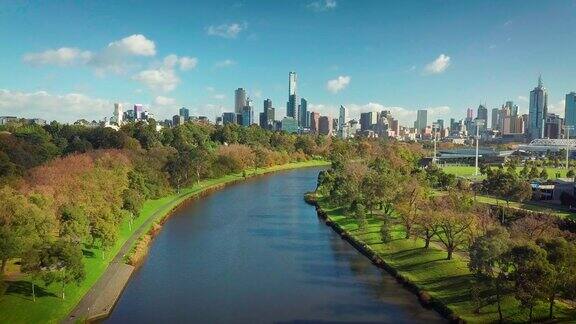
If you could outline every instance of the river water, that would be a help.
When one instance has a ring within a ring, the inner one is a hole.
[[[319,169],[311,168],[281,172],[236,184],[193,202],[170,218],[152,244],[147,260],[133,276],[107,322],[112,323],[238,323],[351,322],[426,323],[445,322],[438,314],[421,306],[415,296],[407,291],[384,271],[372,265],[370,261],[345,242],[318,218],[314,208],[303,201],[304,193],[314,189]]]

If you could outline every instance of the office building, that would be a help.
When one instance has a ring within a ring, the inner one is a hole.
[[[281,126],[281,130],[288,133],[298,133],[298,122],[296,118],[292,117],[285,117],[282,119]]]
[[[298,108],[299,110],[298,115],[299,127],[304,128],[309,128],[308,121],[308,120],[307,99],[301,98],[299,107]]]
[[[184,122],[183,118],[179,115],[174,115],[172,119],[172,126],[176,127],[177,126],[182,125]]]
[[[235,113],[238,114],[242,114],[243,109],[246,105],[247,95],[246,97],[246,92],[243,88],[239,88],[235,90]]]
[[[376,125],[378,121],[378,115],[376,112],[372,111],[372,112],[361,113],[360,116],[360,127],[361,131],[372,130],[375,124]]]
[[[562,128],[563,120],[559,115],[551,113],[548,113],[546,117],[545,124],[545,130],[544,137],[547,138],[553,139],[557,139],[561,138],[561,132]]]
[[[318,133],[322,135],[331,135],[332,133],[332,118],[328,116],[320,116],[319,121]]]
[[[275,110],[273,107],[272,102],[270,99],[266,99],[265,101],[264,99],[264,112],[266,116],[267,125],[269,126],[269,129],[273,129],[272,128],[275,118]]]
[[[234,112],[225,112],[224,114],[223,112],[222,119],[223,125],[232,124],[236,124],[237,122],[237,114]]]
[[[191,118],[190,117],[189,109],[183,107],[179,109],[179,115],[184,119],[182,120],[187,121]]]
[[[339,112],[338,125],[338,136],[343,139],[346,139],[348,136],[348,123],[347,125],[348,119],[348,112],[346,108],[342,105],[341,104]]]
[[[541,75],[538,80],[538,86],[533,89],[530,93],[529,114],[529,118],[528,131],[530,139],[538,139],[544,137],[545,125],[547,115],[548,111],[547,102],[547,92],[543,85]]]
[[[242,112],[242,123],[240,123],[244,126],[249,126],[253,124],[254,122],[254,112],[253,108],[251,104],[251,101],[248,97],[246,101],[246,106],[243,107]]]
[[[467,118],[471,120],[474,118],[474,112],[472,108],[468,108],[467,111],[466,119]]]
[[[571,92],[565,95],[565,101],[565,121],[564,119],[565,126],[572,127],[570,130],[570,137],[576,137],[576,92]]]
[[[417,132],[423,132],[427,125],[427,110],[418,110],[417,113],[417,118],[415,122],[414,123],[414,128],[415,128]]]

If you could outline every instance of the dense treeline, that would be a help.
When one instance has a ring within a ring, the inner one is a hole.
[[[361,159],[350,159],[338,158],[333,161],[331,169],[319,174],[317,193],[332,208],[342,208],[344,215],[354,220],[361,231],[370,224],[380,223],[380,240],[385,245],[398,238],[399,231],[405,239],[420,239],[426,252],[432,245],[445,251],[447,260],[451,260],[456,253],[469,260],[468,264],[474,280],[467,283],[470,290],[470,298],[478,314],[486,306],[497,305],[499,321],[503,322],[502,302],[505,297],[516,299],[516,305],[506,307],[519,307],[527,310],[528,320],[547,318],[553,318],[558,299],[574,301],[576,292],[576,235],[561,228],[556,217],[543,214],[520,214],[516,217],[502,217],[491,208],[475,202],[473,189],[488,192],[512,200],[522,201],[530,196],[531,190],[526,177],[516,173],[515,167],[492,170],[486,168],[487,180],[473,185],[466,180],[456,178],[433,166],[422,168],[418,165],[419,150],[405,144],[383,142],[371,142],[370,154]],[[548,314],[534,314],[535,305],[548,304]]]
[[[63,299],[66,285],[84,280],[83,246],[98,247],[104,255],[117,241],[121,222],[137,219],[144,201],[165,196],[201,180],[291,162],[326,156],[334,149],[348,152],[351,144],[324,137],[302,136],[264,130],[259,127],[241,127],[234,125],[216,126],[205,123],[189,122],[177,127],[157,130],[154,122],[124,125],[120,131],[102,127],[92,128],[74,125],[64,125],[54,122],[45,126],[14,123],[0,127],[0,273],[1,277],[11,267],[47,284],[60,284]]]

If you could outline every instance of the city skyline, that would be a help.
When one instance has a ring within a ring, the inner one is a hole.
[[[566,1],[543,4],[535,2],[467,3],[469,11],[456,10],[458,3],[448,3],[444,9],[432,3],[387,4],[368,2],[360,6],[350,1],[338,0],[330,9],[311,5],[312,1],[304,1],[264,4],[251,1],[216,4],[199,3],[188,19],[177,14],[173,22],[160,18],[149,24],[139,24],[158,10],[157,4],[130,9],[124,4],[94,4],[81,8],[73,4],[53,3],[33,6],[22,3],[3,3],[0,36],[12,45],[4,51],[0,63],[0,109],[2,114],[44,118],[70,122],[80,118],[98,119],[109,115],[114,103],[119,102],[126,106],[141,103],[148,107],[161,119],[170,118],[174,110],[184,106],[194,115],[204,115],[212,119],[227,111],[234,111],[233,90],[242,87],[253,100],[256,112],[262,111],[262,101],[268,97],[274,102],[277,116],[285,116],[286,89],[285,76],[289,70],[299,73],[298,94],[305,94],[309,110],[337,118],[340,105],[347,106],[350,118],[358,119],[360,112],[388,110],[404,125],[412,125],[418,109],[427,109],[430,120],[464,116],[467,108],[475,109],[481,102],[490,110],[512,100],[519,106],[519,114],[528,113],[529,91],[538,75],[542,74],[549,92],[548,111],[563,116],[565,95],[575,90],[571,82],[574,72],[564,67],[565,63],[576,52],[576,46],[566,41],[576,34],[576,23],[569,16],[575,2]],[[425,9],[443,21],[417,13],[415,23],[396,35],[403,22],[391,16],[386,23],[369,19],[383,9],[400,14],[419,12]],[[355,38],[354,28],[335,24],[340,19],[355,19],[362,30],[369,29],[379,33],[364,33]],[[282,50],[266,51],[265,55],[256,53],[267,48],[282,49],[290,41],[308,49],[295,55]],[[538,36],[543,50],[526,52],[532,45],[528,36]],[[286,16],[266,17],[257,13],[276,12],[281,9],[292,9]],[[169,33],[163,25],[186,27],[187,34]],[[52,18],[64,12],[72,22],[53,22]],[[65,32],[70,23],[78,27],[78,36]],[[548,58],[551,50],[561,46],[553,61]],[[300,28],[311,29],[310,36],[299,33]],[[95,28],[103,24],[113,24],[118,28]],[[94,18],[83,21],[90,12],[95,12]],[[90,37],[80,37],[82,32],[92,32]],[[442,38],[432,38],[433,31]]]

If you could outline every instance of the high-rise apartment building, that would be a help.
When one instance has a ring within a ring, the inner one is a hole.
[[[572,127],[574,128],[570,130],[570,136],[573,137],[573,134],[576,138],[576,92],[571,92],[567,94],[566,93],[565,100],[565,121],[564,119],[565,126]]]
[[[115,103],[114,106],[114,121],[118,126],[122,126],[123,122],[123,108],[122,104],[119,103]]]
[[[231,124],[236,124],[237,122],[237,114],[234,112],[224,112],[222,116],[222,121],[224,125]]]
[[[318,130],[319,134],[324,135],[331,135],[332,133],[332,118],[328,116],[320,116],[319,121],[319,126]]]
[[[468,108],[467,111],[467,118],[471,120],[474,118],[474,112],[472,108]]]
[[[249,126],[253,124],[254,122],[254,110],[251,104],[251,100],[247,97],[246,104],[242,110],[242,125],[245,126]]]
[[[238,114],[242,114],[243,109],[246,105],[247,95],[246,97],[246,92],[243,88],[239,88],[235,90],[235,113]]]
[[[372,130],[374,126],[375,125],[376,125],[378,120],[378,116],[377,112],[373,111],[371,112],[361,113],[360,116],[360,127],[361,131]]]
[[[502,113],[500,109],[498,108],[493,108],[491,114],[491,128],[494,132],[495,131],[501,130],[502,120]]]
[[[133,109],[134,111],[134,116],[135,120],[139,120],[142,119],[143,111],[144,113],[143,105],[141,104],[135,104]]]
[[[528,134],[530,139],[538,139],[544,137],[545,125],[547,115],[548,111],[547,104],[547,92],[543,85],[541,75],[538,80],[538,86],[533,89],[530,93],[529,114]]]
[[[318,134],[319,130],[319,122],[320,114],[316,112],[310,112],[310,132],[316,134]]]
[[[274,122],[275,116],[275,110],[272,105],[272,101],[270,99],[266,99],[263,104],[264,108],[263,113],[261,113],[260,124],[261,127],[267,129],[273,129]]]

